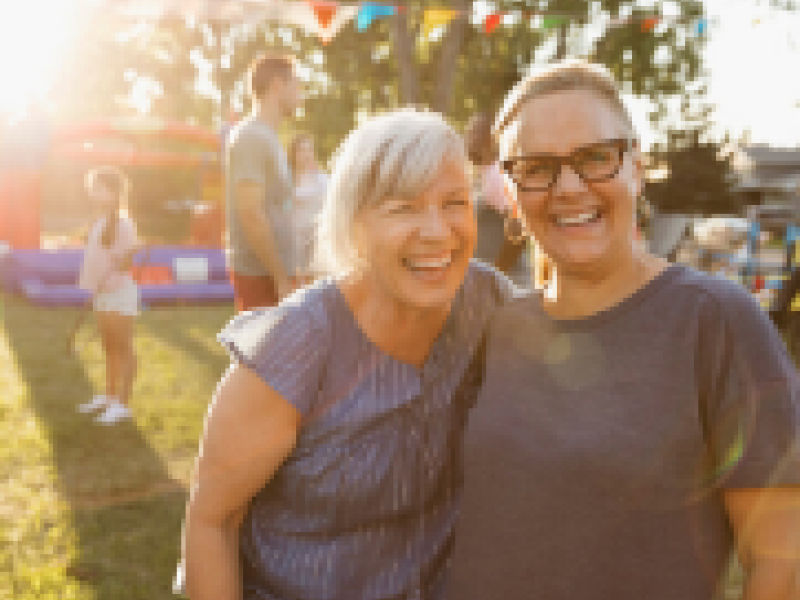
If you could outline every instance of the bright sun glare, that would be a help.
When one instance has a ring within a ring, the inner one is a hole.
[[[55,77],[59,66],[59,57],[63,52],[65,44],[73,32],[74,22],[75,0],[9,0],[3,3],[3,15],[0,21],[0,98],[0,115],[17,115],[25,112],[33,101],[44,97]]]

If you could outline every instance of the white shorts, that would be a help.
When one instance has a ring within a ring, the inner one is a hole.
[[[99,293],[95,296],[93,306],[95,311],[100,312],[112,312],[127,316],[138,316],[140,311],[139,293],[138,286],[132,281],[128,281],[120,289],[110,292]]]

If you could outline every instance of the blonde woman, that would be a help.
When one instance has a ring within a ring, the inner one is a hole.
[[[235,360],[220,384],[211,406],[188,507],[185,534],[186,587],[191,600],[375,600],[393,598],[443,599],[459,501],[460,434],[481,371],[476,362],[485,325],[494,309],[511,292],[506,278],[471,259],[476,236],[465,152],[459,135],[438,115],[405,109],[370,119],[346,139],[337,156],[320,224],[320,249],[335,276],[322,279],[289,297],[276,308],[249,312],[236,317],[221,336]]]

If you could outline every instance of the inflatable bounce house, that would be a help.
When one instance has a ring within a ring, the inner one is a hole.
[[[192,214],[188,239],[178,245],[149,246],[136,257],[133,272],[140,286],[144,306],[164,304],[227,302],[234,298],[226,267],[222,239],[224,229],[219,158],[221,141],[218,136],[204,129],[180,123],[152,122],[97,121],[46,132],[35,127],[20,128],[0,141],[0,285],[8,293],[21,295],[33,304],[43,306],[81,306],[89,302],[89,294],[76,286],[83,252],[81,247],[46,249],[41,244],[40,215],[43,175],[53,161],[69,162],[85,170],[97,165],[111,164],[126,168],[148,167],[155,169],[191,168],[196,172],[199,203]],[[142,150],[143,142],[163,141],[191,147],[192,151]],[[96,140],[120,140],[133,142],[121,148],[96,145]]]

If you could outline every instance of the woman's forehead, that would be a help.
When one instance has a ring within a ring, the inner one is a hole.
[[[631,134],[623,118],[610,102],[593,92],[585,90],[570,90],[549,94],[526,101],[519,113],[520,127],[516,142],[517,150],[526,153],[564,153],[581,146],[611,139],[627,137]]]

